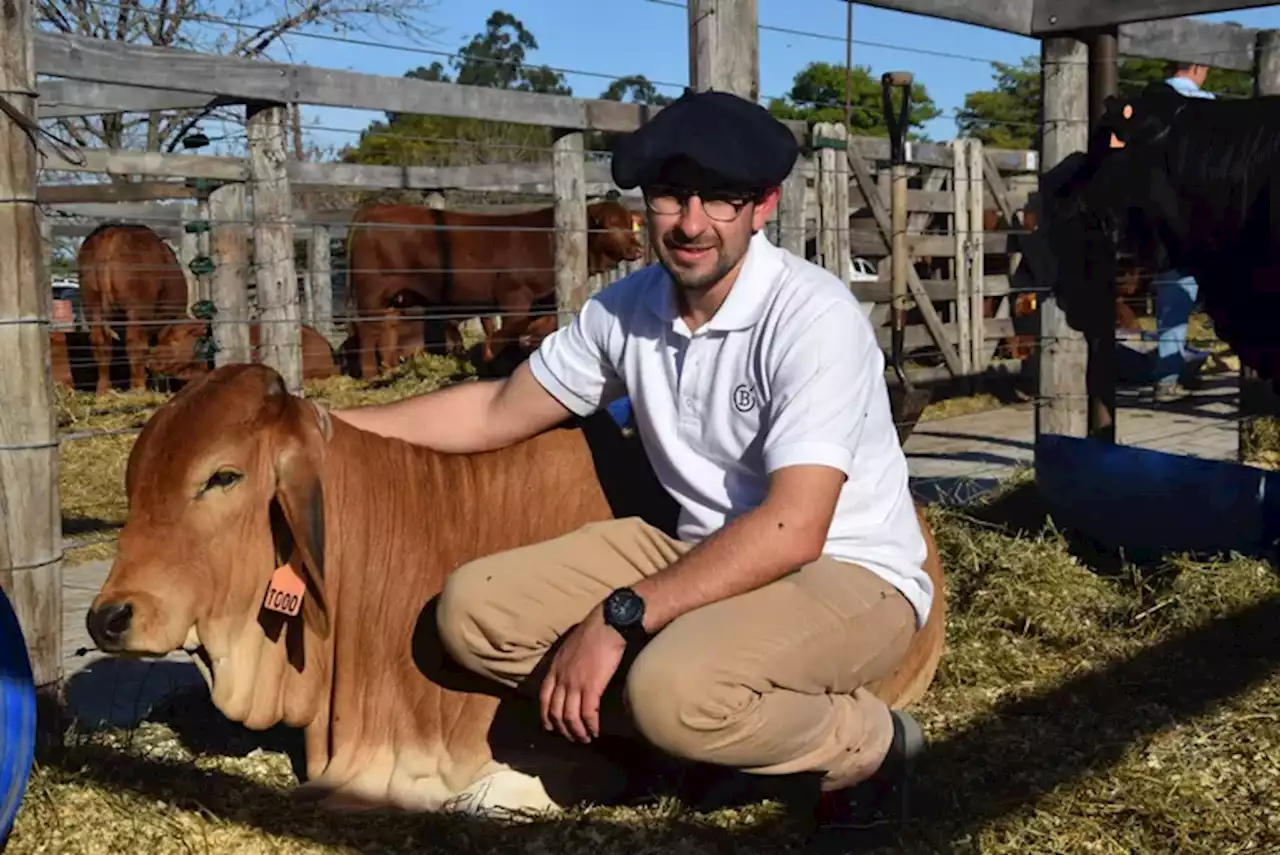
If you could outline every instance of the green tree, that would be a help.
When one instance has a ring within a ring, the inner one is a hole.
[[[843,66],[822,62],[812,62],[795,75],[791,89],[784,98],[770,100],[768,108],[776,118],[814,122],[844,122],[845,70]],[[850,92],[850,128],[853,135],[888,136],[884,118],[882,88],[879,78],[872,75],[869,67],[856,66],[852,69]],[[941,115],[941,111],[929,96],[925,86],[917,82],[911,88],[911,108],[908,115],[909,138],[919,140],[926,138],[919,130],[923,124]]]
[[[675,97],[660,94],[653,83],[642,74],[621,77],[615,80],[603,91],[599,97],[604,100],[623,101],[627,100],[625,96],[629,94],[631,103],[660,107],[668,105],[674,101]]]
[[[642,74],[624,76],[613,80],[598,98],[606,100],[658,107],[665,107],[674,101],[675,97],[659,93],[655,85]],[[592,152],[610,152],[619,134],[609,132],[590,132],[585,136],[584,145],[586,150]]]
[[[976,137],[992,147],[1019,149],[1038,149],[1040,142],[1039,126],[1041,83],[1038,57],[1028,55],[1017,65],[994,63],[994,85],[992,89],[968,93],[963,108],[957,112],[957,128],[959,136]],[[1118,69],[1120,95],[1135,95],[1150,84],[1166,79],[1165,61],[1137,58],[1123,58]],[[1243,97],[1252,94],[1253,78],[1248,72],[1212,69],[1203,88],[1222,97]]]
[[[547,161],[550,157],[551,133],[547,128],[523,124],[407,114],[388,113],[385,120],[374,121],[363,131],[358,142],[341,153],[341,160],[349,163],[446,166],[491,163]],[[537,40],[518,18],[498,9],[487,18],[485,30],[469,39],[450,62],[453,77],[439,61],[407,72],[406,77],[425,81],[453,83],[481,87],[566,95],[573,94],[563,75],[544,65],[529,64],[528,55],[537,49]]]

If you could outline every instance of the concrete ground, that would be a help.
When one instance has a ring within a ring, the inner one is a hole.
[[[145,717],[148,709],[176,687],[202,683],[193,666],[180,653],[152,663],[106,658],[93,651],[84,623],[85,612],[110,568],[106,561],[65,568],[64,619],[64,653],[70,702],[85,725],[107,721],[124,727]],[[916,494],[926,500],[961,501],[1033,462],[1034,405],[1026,404],[919,424],[905,445]],[[1128,393],[1118,395],[1117,433],[1119,443],[1205,458],[1232,460],[1236,457],[1235,377],[1218,380],[1188,400],[1170,405],[1154,405]]]

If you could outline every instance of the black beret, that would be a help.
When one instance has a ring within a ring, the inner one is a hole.
[[[791,131],[760,105],[730,93],[714,91],[686,92],[683,96],[661,110],[648,122],[635,131],[619,138],[613,147],[612,178],[623,189],[656,183],[664,165],[673,159],[686,158],[702,168],[716,173],[733,187],[760,188],[780,185],[790,173],[798,153],[798,145]]]

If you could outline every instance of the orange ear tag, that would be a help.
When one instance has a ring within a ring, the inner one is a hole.
[[[1111,148],[1121,148],[1125,147],[1125,144],[1117,138],[1114,132],[1111,136],[1110,145]],[[1131,119],[1133,114],[1133,109],[1131,105],[1126,104],[1123,109],[1122,114],[1125,119]]]
[[[285,564],[275,569],[268,586],[264,602],[265,608],[290,616],[296,616],[300,611],[305,590],[305,584],[290,564]]]

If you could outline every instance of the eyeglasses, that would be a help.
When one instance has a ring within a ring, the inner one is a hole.
[[[661,215],[675,215],[685,209],[690,198],[696,196],[701,200],[703,210],[710,219],[724,222],[731,221],[738,216],[746,205],[759,200],[759,195],[752,193],[746,194],[723,191],[692,191],[663,186],[655,186],[644,190],[644,196],[648,210]]]

